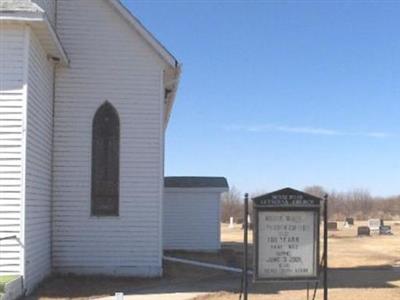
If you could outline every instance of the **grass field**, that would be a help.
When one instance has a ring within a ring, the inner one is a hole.
[[[19,276],[11,275],[3,275],[5,276],[0,276],[0,294],[4,292],[5,285],[10,282],[17,278]]]
[[[356,233],[356,226],[365,225],[365,222],[358,222],[353,228],[345,228],[339,223],[339,231],[329,231],[329,272],[330,300],[400,300],[400,225],[390,222],[384,222],[392,226],[393,236],[375,236],[359,238]],[[66,276],[54,277],[45,282],[30,299],[52,300],[59,299],[80,299],[97,298],[112,295],[117,291],[123,292],[127,295],[165,295],[166,290],[171,296],[178,292],[191,293],[209,293],[196,298],[196,300],[229,300],[238,299],[238,293],[240,285],[240,276],[226,272],[172,263],[164,263],[164,277],[159,279],[149,279]],[[239,225],[232,229],[222,223],[221,228],[222,248],[219,253],[192,253],[177,251],[165,253],[169,255],[226,265],[240,267],[242,263],[242,246],[243,232]],[[276,300],[297,300],[306,299],[306,283],[274,284],[264,284],[250,285],[250,293],[249,300],[259,300],[263,299]],[[321,300],[322,293],[318,289],[316,299]],[[167,299],[171,297],[161,297],[155,299]]]
[[[376,235],[369,237],[357,237],[357,226],[366,225],[366,222],[358,222],[352,228],[345,228],[339,223],[338,231],[329,231],[329,272],[330,300],[337,300],[342,299],[351,300],[355,299],[372,300],[380,299],[391,300],[400,299],[400,222],[384,222],[392,226],[393,236],[382,236]],[[276,284],[261,284],[251,285],[250,299],[290,300],[307,299],[307,290],[305,284]],[[232,229],[223,224],[221,230],[224,248],[234,249],[240,251],[243,232],[239,226]],[[238,299],[238,293],[224,291],[222,292],[196,298],[196,300],[229,300]],[[322,290],[317,290],[316,299],[322,299]]]
[[[328,231],[329,241],[329,268],[336,268],[362,267],[383,266],[391,266],[400,261],[400,222],[385,222],[385,225],[391,225],[392,229],[393,235],[389,236],[372,235],[369,237],[357,237],[357,226],[367,225],[367,222],[358,222],[353,226],[349,228],[344,228],[342,223],[338,222],[338,231]],[[221,224],[221,238],[223,242],[223,248],[228,249],[234,249],[239,252],[242,248],[243,232],[238,224],[232,230],[225,224]],[[250,244],[252,241],[252,235],[250,232],[249,238]]]

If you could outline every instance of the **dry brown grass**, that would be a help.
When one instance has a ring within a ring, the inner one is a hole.
[[[394,222],[384,222],[388,225],[392,225],[392,228],[394,235],[390,236],[384,236],[374,235],[370,237],[357,237],[357,227],[355,226],[346,230],[341,223],[337,232],[330,232],[329,247],[329,266],[333,268],[369,266],[375,266],[394,265],[400,258],[400,226],[394,226]],[[366,225],[366,222],[357,222],[357,226]]]
[[[368,222],[358,222],[350,228],[343,228],[343,222],[338,222],[338,231],[328,231],[329,241],[329,268],[344,268],[370,266],[391,266],[400,260],[400,222],[388,221],[384,224],[392,226],[393,235],[387,236],[373,235],[369,237],[357,237],[357,226],[365,226]],[[221,237],[225,248],[235,249],[237,251],[242,251],[243,232],[240,225],[236,225],[233,229],[228,228],[228,224],[221,224]],[[249,242],[252,243],[252,234],[250,231]],[[321,246],[322,244],[322,236],[321,238]]]
[[[388,300],[398,300],[400,296],[398,289],[387,290],[379,289],[334,289],[329,291],[329,300],[377,300],[381,299]],[[307,299],[305,291],[292,291],[283,291],[276,294],[250,294],[248,299],[255,300],[303,300]],[[195,300],[238,300],[239,296],[238,294],[225,292],[221,292],[213,295],[201,296],[194,299]],[[323,299],[321,291],[318,291],[315,300],[321,300]],[[310,299],[313,297],[310,295]]]
[[[400,300],[400,268],[393,268],[392,266],[398,264],[400,260],[400,225],[395,225],[395,222],[384,222],[388,225],[392,225],[393,236],[382,236],[376,235],[369,237],[357,237],[357,226],[366,225],[366,222],[357,222],[355,227],[345,228],[340,223],[338,230],[329,232],[329,265],[331,269],[329,273],[330,285],[329,300],[375,300],[379,299],[392,300]],[[251,286],[249,298],[253,300],[269,299],[274,300],[289,300],[306,299],[307,290],[305,284],[259,284]],[[232,229],[223,223],[221,230],[224,244],[240,252],[243,232],[239,225]],[[196,298],[196,300],[229,300],[238,299],[238,293],[226,291]],[[322,290],[317,290],[316,299],[322,299]]]

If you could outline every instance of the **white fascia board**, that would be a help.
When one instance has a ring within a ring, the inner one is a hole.
[[[181,66],[182,65],[178,64],[174,71],[174,74],[171,79],[170,77],[168,82],[166,82],[164,88],[166,89],[170,89],[171,93],[169,94],[165,100],[165,107],[166,105],[165,111],[164,124],[164,128],[165,130],[167,126],[171,115],[172,110],[175,100],[179,84],[181,73]]]
[[[47,17],[45,19],[45,23],[47,27],[48,33],[50,34],[51,38],[55,45],[54,45],[59,55],[60,61],[63,66],[68,66],[69,64],[69,60],[66,52],[62,45],[60,40],[56,32],[53,27],[49,21]]]
[[[23,23],[29,25],[32,29],[37,35],[42,45],[48,54],[54,58],[58,58],[61,65],[65,66],[69,66],[69,61],[66,53],[54,29],[50,23],[45,13],[36,11],[37,12],[23,11],[16,11],[12,12],[8,11],[0,11],[0,22],[15,23]]]

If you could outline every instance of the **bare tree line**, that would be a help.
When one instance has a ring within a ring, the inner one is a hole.
[[[348,217],[352,217],[357,220],[366,220],[370,218],[382,218],[386,220],[400,219],[400,195],[389,197],[373,197],[367,190],[361,189],[355,189],[343,192],[329,191],[320,186],[305,187],[304,192],[314,195],[322,198],[325,194],[329,194],[328,209],[329,219],[341,221]],[[235,221],[239,221],[243,220],[243,194],[237,188],[232,187],[229,192],[222,194],[221,217],[221,222],[229,222],[230,216],[234,217]]]
[[[235,222],[243,220],[243,196],[240,191],[233,186],[228,192],[222,194],[221,205],[221,222],[228,223],[231,217],[233,217]]]
[[[380,197],[372,196],[367,190],[361,189],[355,189],[344,192],[340,192],[332,191],[328,192],[319,186],[314,186],[310,187],[306,187],[303,191],[320,197],[325,194],[329,194],[328,205],[328,210],[329,218],[333,220],[343,220],[347,217],[353,217],[357,220],[366,220],[370,218],[381,218],[387,220],[400,219],[400,195],[388,197]]]

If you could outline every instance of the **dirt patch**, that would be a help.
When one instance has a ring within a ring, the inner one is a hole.
[[[32,295],[25,299],[85,299],[97,298],[114,295],[115,291],[127,291],[133,287],[151,287],[159,284],[161,280],[160,278],[152,279],[119,277],[93,276],[58,275],[55,275],[44,281]]]

